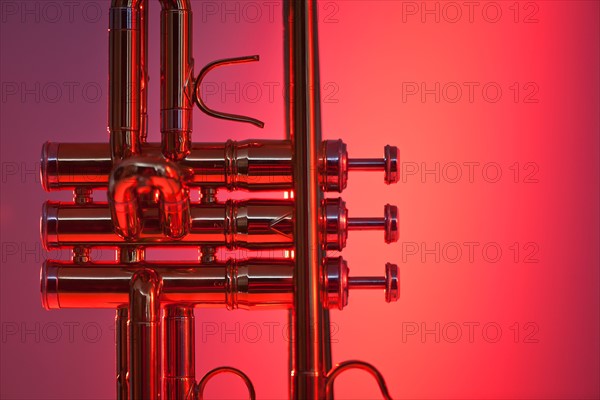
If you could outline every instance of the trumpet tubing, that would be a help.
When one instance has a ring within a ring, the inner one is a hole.
[[[354,216],[340,197],[324,197],[325,192],[343,192],[352,170],[382,172],[385,185],[398,182],[399,149],[386,145],[381,158],[350,158],[343,140],[321,140],[317,11],[314,0],[285,1],[283,8],[286,88],[286,139],[212,142],[192,141],[192,117],[194,105],[209,116],[263,127],[261,120],[213,110],[203,102],[200,91],[202,79],[216,67],[259,61],[258,55],[212,61],[195,76],[192,52],[192,9],[190,0],[160,0],[160,143],[148,143],[148,0],[111,0],[109,17],[109,90],[108,119],[109,143],[45,143],[42,147],[40,179],[45,191],[73,191],[73,202],[44,202],[40,232],[45,249],[72,248],[73,261],[46,260],[41,269],[42,305],[49,310],[65,308],[111,308],[116,310],[116,398],[121,399],[202,399],[207,381],[224,372],[241,377],[251,398],[257,397],[250,375],[232,366],[217,367],[197,381],[195,367],[194,308],[216,307],[234,310],[282,309],[290,312],[290,399],[333,399],[333,380],[347,369],[358,368],[373,375],[385,399],[390,398],[384,379],[374,366],[362,361],[347,361],[335,366],[331,365],[329,310],[346,308],[351,290],[381,290],[387,303],[399,300],[400,287],[398,266],[386,262],[381,276],[352,276],[345,259],[327,253],[344,249],[350,230],[381,230],[386,244],[399,240],[399,214],[396,206],[384,204],[382,215],[371,217]],[[147,260],[146,248],[176,248],[195,247],[201,251],[197,262]],[[291,258],[217,259],[217,248],[289,251]],[[217,200],[217,190],[243,190],[252,195],[261,191],[289,191],[290,199]],[[116,261],[91,260],[92,249],[109,248],[117,250]],[[107,202],[94,200],[94,191],[106,190]],[[198,202],[190,194],[192,189],[201,193]]]
[[[290,140],[247,140],[239,142],[229,140],[223,143],[193,143],[187,157],[179,162],[180,167],[188,172],[190,177],[187,183],[188,187],[226,188],[230,190],[242,189],[255,191],[268,190],[293,190],[292,148]],[[98,143],[56,143],[48,142],[43,145],[41,161],[41,181],[46,191],[69,190],[81,188],[106,189],[113,166],[109,144]],[[340,140],[335,141],[323,141],[320,148],[319,171],[321,186],[324,190],[341,192],[346,187],[349,170],[384,171],[384,180],[386,184],[396,183],[398,179],[398,149],[391,146],[384,146],[384,158],[360,159],[349,159],[345,144]],[[150,157],[160,157],[160,144],[145,143],[141,147],[141,153]]]

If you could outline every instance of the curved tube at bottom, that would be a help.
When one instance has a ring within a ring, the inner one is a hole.
[[[248,376],[242,371],[236,368],[225,366],[221,367],[218,367],[212,370],[205,374],[196,387],[196,395],[198,400],[204,400],[204,390],[208,382],[215,376],[221,374],[228,373],[239,376],[242,379],[248,390],[250,400],[256,400],[256,396],[254,387],[252,382]]]
[[[354,369],[359,369],[368,372],[376,381],[384,400],[392,400],[382,374],[372,365],[366,362],[358,360],[349,360],[338,364],[326,374],[325,394],[328,398],[333,390],[333,384],[336,378],[342,373],[347,370]]]

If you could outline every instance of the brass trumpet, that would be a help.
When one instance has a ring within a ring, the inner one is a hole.
[[[284,5],[284,30],[287,131],[283,140],[251,140],[216,143],[192,142],[192,112],[195,104],[209,116],[262,126],[261,120],[212,110],[203,102],[200,91],[202,80],[210,70],[226,65],[258,61],[258,56],[231,58],[210,63],[195,76],[192,54],[192,12],[190,0],[161,0],[160,56],[161,144],[147,142],[147,106],[148,0],[111,0],[109,34],[109,143],[45,143],[42,150],[41,176],[46,191],[73,190],[73,203],[44,203],[41,222],[42,240],[46,248],[72,248],[72,262],[47,261],[41,268],[42,301],[45,308],[116,308],[116,398],[121,399],[202,399],[205,384],[218,373],[237,374],[248,387],[250,399],[257,397],[249,375],[233,367],[217,368],[195,381],[194,307],[224,307],[230,310],[277,308],[290,312],[290,399],[333,399],[333,380],[344,371],[355,367],[373,374],[385,399],[391,398],[381,374],[370,363],[351,360],[332,367],[328,309],[346,307],[350,289],[381,289],[387,302],[399,300],[398,266],[387,262],[383,276],[351,277],[344,258],[328,256],[327,251],[344,249],[349,229],[383,230],[386,243],[398,241],[398,209],[385,204],[383,217],[352,217],[341,198],[324,198],[323,192],[343,192],[350,170],[383,171],[385,184],[398,182],[398,148],[385,145],[382,158],[350,158],[342,140],[321,141],[317,12],[315,0],[285,1]],[[199,262],[156,262],[145,259],[145,248],[189,246],[200,249]],[[216,248],[288,249],[294,257],[217,260]],[[217,189],[250,191],[279,190],[294,193],[289,200],[259,199],[216,201]],[[92,261],[91,250],[99,247],[117,249],[116,262]],[[94,190],[107,189],[108,203],[93,200]],[[201,190],[201,201],[193,202],[189,194],[192,187]]]

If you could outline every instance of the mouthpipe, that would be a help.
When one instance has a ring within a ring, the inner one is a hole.
[[[161,305],[184,304],[195,307],[225,307],[229,309],[282,308],[291,308],[293,299],[293,261],[288,259],[274,260],[259,259],[239,262],[215,263],[200,265],[196,263],[137,263],[133,265],[101,264],[91,264],[79,265],[48,260],[43,264],[41,272],[41,292],[43,305],[46,309],[75,308],[116,308],[129,303],[131,281],[138,270],[148,269],[154,271],[159,278],[161,287],[157,299]]]
[[[293,202],[288,200],[253,200],[238,202],[229,200],[225,203],[203,204],[191,204],[189,209],[190,221],[188,233],[179,239],[173,239],[164,235],[157,206],[143,209],[144,218],[135,244],[142,246],[225,246],[229,248],[265,249],[269,248],[288,249],[293,247],[293,223],[292,218]],[[41,227],[42,242],[47,250],[82,245],[97,247],[118,247],[131,243],[115,232],[108,203],[94,203],[83,206],[70,203],[46,202],[42,208]]]

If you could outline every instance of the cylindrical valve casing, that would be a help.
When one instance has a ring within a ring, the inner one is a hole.
[[[236,247],[251,249],[277,248],[282,249],[293,247],[293,202],[288,200],[251,200],[243,202],[230,201],[214,204],[194,204],[190,206],[190,232],[180,239],[172,239],[164,235],[157,208],[144,208],[143,226],[140,234],[134,244],[142,246],[197,246],[202,245]],[[132,243],[124,239],[115,232],[109,207],[106,203],[96,203],[84,206],[68,203],[46,202],[43,209],[41,223],[42,241],[46,249],[83,245],[95,247],[114,247]]]
[[[180,168],[189,170],[191,178],[187,183],[190,187],[225,187],[231,190],[237,189],[258,190],[292,190],[292,174],[291,145],[289,141],[275,140],[248,140],[237,142],[230,140],[224,143],[194,143],[187,157],[179,162]],[[73,189],[80,187],[93,188],[106,188],[113,165],[109,145],[100,143],[52,143],[48,142],[43,145],[41,161],[41,181],[46,191]],[[145,156],[161,156],[159,144],[142,144],[141,154]]]
[[[46,309],[73,308],[114,308],[127,304],[129,300],[130,282],[135,272],[141,268],[153,269],[161,279],[160,301],[161,305],[176,304],[185,304],[197,307],[226,307],[230,309],[281,308],[291,308],[293,296],[293,261],[288,259],[272,260],[258,259],[239,262],[215,263],[200,265],[196,263],[141,263],[125,266],[113,264],[96,264],[80,265],[47,260],[42,267],[41,276],[42,303]]]

